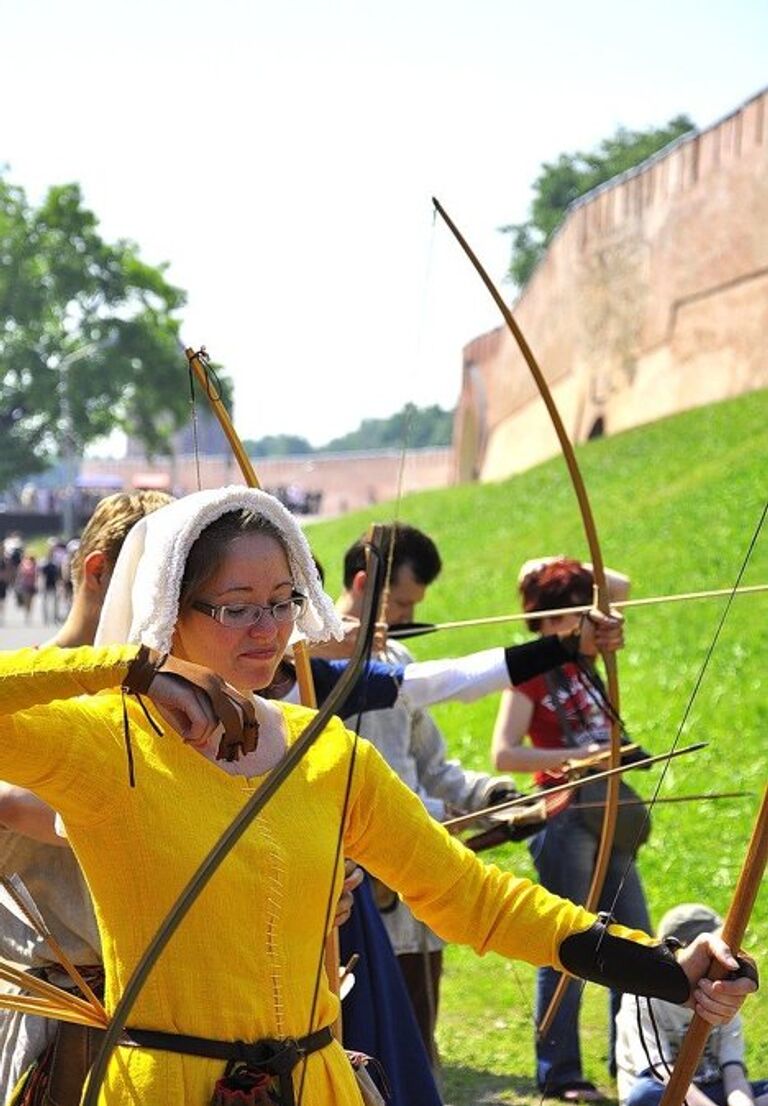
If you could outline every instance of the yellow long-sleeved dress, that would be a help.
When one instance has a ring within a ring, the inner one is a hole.
[[[129,706],[136,786],[129,787],[120,693],[101,689],[119,687],[136,650],[133,646],[101,649],[22,651],[0,656],[0,777],[34,790],[62,814],[71,843],[86,874],[101,930],[107,983],[106,1006],[113,1009],[137,961],[167,911],[206,853],[248,798],[259,780],[228,774],[183,743],[172,731],[157,737],[135,703]],[[152,972],[129,1021],[134,1026],[229,1040],[301,1036],[335,1020],[338,1004],[323,978],[313,1026],[309,1018],[353,737],[335,718],[291,777],[260,814],[197,900]],[[359,742],[343,833],[344,851],[403,894],[415,912],[446,939],[559,968],[559,943],[568,934],[589,927],[594,916],[529,882],[484,865],[428,817],[420,801],[398,780],[372,746]],[[114,1106],[207,1106],[223,1063],[163,1052],[118,1047],[113,1056],[100,1102]],[[349,1106],[361,1102],[350,1067],[336,1043],[308,1057],[302,1101],[315,1106]],[[282,706],[290,745],[312,716],[306,708]],[[341,872],[335,872],[335,895],[340,892]]]

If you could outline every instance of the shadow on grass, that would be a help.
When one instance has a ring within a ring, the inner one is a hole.
[[[501,1076],[492,1072],[465,1066],[444,1065],[442,1069],[443,1101],[451,1106],[522,1106],[539,1106],[541,1097],[533,1080],[514,1076]]]

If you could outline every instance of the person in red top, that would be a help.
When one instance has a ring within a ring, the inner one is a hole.
[[[603,705],[602,688],[591,657],[582,657],[542,676],[538,676],[503,693],[492,737],[492,759],[497,770],[507,772],[532,772],[539,787],[561,781],[563,762],[587,758],[608,746],[612,722]],[[573,804],[552,819],[528,843],[541,883],[553,892],[583,903],[591,881],[599,842],[594,826]],[[601,1092],[583,1077],[579,1037],[580,987],[569,987],[548,1035],[536,1041],[536,1079],[543,1096],[571,1102],[601,1101]],[[591,566],[563,557],[525,563],[519,581],[524,610],[534,612],[593,604],[594,581]],[[614,845],[598,910],[612,909],[620,922],[648,930],[651,921],[633,856]],[[580,616],[567,614],[529,620],[529,629],[543,635],[578,629]],[[536,1020],[538,1025],[547,1009],[559,977],[553,969],[540,969],[537,978]],[[625,597],[630,587],[628,578],[612,571],[609,575],[609,589],[613,600]],[[611,1028],[622,995],[612,992]],[[612,1038],[610,1052],[610,1071],[614,1071]],[[612,901],[622,886],[615,907]]]

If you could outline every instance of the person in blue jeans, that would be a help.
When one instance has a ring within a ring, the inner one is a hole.
[[[533,772],[536,786],[545,788],[561,781],[563,764],[592,756],[610,745],[611,721],[592,656],[581,655],[549,672],[534,677],[503,693],[492,737],[492,759],[496,770],[506,772]],[[541,883],[552,892],[577,902],[584,902],[589,889],[599,845],[601,819],[587,818],[574,804],[548,821],[528,844]],[[543,1096],[570,1102],[600,1102],[604,1096],[583,1074],[579,1034],[579,1018],[582,988],[574,982],[567,989],[550,1030],[535,1040],[537,1085]],[[539,612],[592,604],[594,579],[590,566],[563,556],[525,563],[518,579],[524,611]],[[610,909],[621,924],[648,930],[650,921],[632,845],[613,848],[598,910]],[[560,614],[529,620],[528,628],[542,636],[578,629],[580,615]],[[560,976],[552,969],[540,969],[537,974],[536,1023],[538,1027],[548,1008]],[[607,574],[611,600],[623,599],[629,591],[629,579],[611,570]],[[622,996],[611,993],[611,1028]],[[613,1073],[613,1038],[611,1034],[609,1068]]]
[[[585,828],[577,811],[568,809],[552,819],[529,843],[529,848],[542,884],[555,893],[579,902],[585,901],[594,867],[597,840],[592,831]],[[596,1101],[604,1097],[583,1077],[579,1033],[579,1015],[583,988],[573,981],[566,991],[552,1025],[545,1037],[536,1042],[537,1068],[537,1085],[546,1097],[557,1097],[567,1101]],[[610,860],[599,909],[609,909],[626,871],[626,876],[613,909],[614,916],[626,925],[650,932],[650,920],[641,881],[632,857],[614,848]],[[547,1010],[560,976],[554,969],[540,969],[537,973],[535,1016],[538,1025]],[[621,993],[611,990],[609,994],[610,1024],[612,1028],[622,997]],[[610,1055],[613,1055],[614,1034],[612,1030]]]
[[[692,1017],[691,1011],[656,999],[640,999],[625,994],[617,1019],[617,1081],[621,1106],[659,1106],[670,1070],[674,1064]],[[768,1106],[768,1080],[749,1081],[745,1064],[745,1043],[741,1016],[737,1015],[727,1026],[714,1028],[710,1033],[701,1059],[685,1097],[688,1106]],[[684,903],[669,910],[659,922],[658,937],[675,939],[685,945],[701,933],[716,930],[722,923],[716,912],[704,904]]]

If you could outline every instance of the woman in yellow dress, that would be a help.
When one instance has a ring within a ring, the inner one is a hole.
[[[67,835],[88,878],[103,942],[107,1009],[113,1010],[137,961],[189,877],[265,775],[273,770],[313,716],[313,711],[252,696],[251,688],[267,688],[295,627],[315,641],[341,632],[338,619],[317,577],[306,541],[294,518],[266,493],[233,487],[186,497],[148,516],[132,530],[117,563],[94,649],[19,651],[0,660],[0,777],[33,790],[59,811]],[[130,1016],[133,1045],[119,1045],[110,1061],[100,1103],[207,1106],[226,1062],[187,1053],[189,1035],[237,1053],[232,1042],[312,1038],[316,1047],[273,1092],[287,1106],[294,1095],[309,1106],[357,1106],[361,1100],[349,1061],[326,1030],[337,1017],[338,1003],[323,975],[314,1001],[319,953],[329,923],[327,903],[337,899],[344,873],[336,854],[341,819],[343,851],[402,894],[417,915],[448,940],[511,956],[688,1002],[715,1024],[730,1018],[753,985],[744,979],[714,985],[702,979],[712,953],[731,969],[736,963],[720,940],[709,936],[675,958],[648,936],[612,925],[602,932],[600,964],[595,961],[596,917],[532,883],[483,864],[427,815],[421,803],[365,741],[360,741],[347,791],[353,737],[336,718],[255,820],[200,895],[156,964]],[[237,760],[221,760],[216,714],[225,713],[231,730],[244,720],[245,749]],[[153,721],[134,698],[128,698],[129,768],[121,688],[148,690]]]

